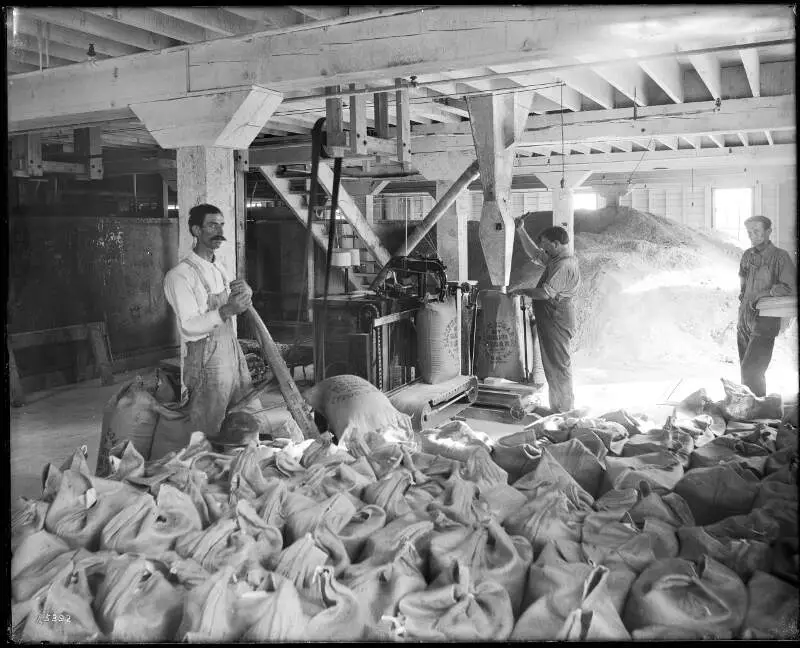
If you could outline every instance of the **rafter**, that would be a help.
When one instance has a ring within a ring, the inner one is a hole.
[[[737,132],[736,134],[743,146],[748,147],[750,146],[750,144],[746,133],[741,132]]]
[[[613,87],[604,79],[599,76],[591,70],[579,70],[565,70],[557,74],[565,83],[604,108],[609,109],[614,107],[613,96]]]
[[[89,44],[93,44],[98,55],[123,56],[141,52],[144,49],[116,41],[104,38],[93,34],[89,34],[48,22],[49,26],[48,35],[51,42],[55,42],[87,52]],[[18,19],[17,27],[18,33],[25,34],[36,37],[38,32],[36,20],[32,17],[28,19],[23,18]]]
[[[153,7],[155,11],[198,26],[222,36],[249,33],[256,31],[261,27],[261,23],[245,18],[219,7]]]
[[[683,103],[684,99],[683,78],[682,72],[679,64],[677,60],[673,58],[663,58],[641,61],[637,62],[640,66],[664,91],[675,103]]]
[[[492,72],[507,73],[510,80],[520,87],[532,87],[537,94],[556,104],[556,111],[562,108],[577,112],[583,108],[579,92],[571,86],[561,82],[552,74],[539,72],[515,74],[520,69],[529,68],[529,64],[498,64],[487,67]]]
[[[628,153],[632,152],[633,148],[633,143],[629,140],[620,140],[612,142],[612,146],[616,148],[623,152],[627,152]]]
[[[250,8],[252,7],[226,7],[226,10],[233,13],[258,23],[279,27],[300,24],[304,22],[302,16],[297,12],[287,7],[273,6],[275,7]]]
[[[724,136],[723,134],[706,133],[705,135],[719,148],[725,148]]]
[[[316,7],[294,6],[287,6],[292,10],[305,16],[313,20],[323,20],[348,15],[348,11],[346,7],[330,7],[320,6]]]
[[[649,151],[655,151],[657,142],[656,138],[631,138],[631,141],[643,149]]]
[[[752,97],[760,97],[760,62],[758,50],[754,48],[738,50],[741,58],[751,90]]]
[[[522,146],[561,141],[563,123],[566,141],[588,143],[595,141],[625,140],[633,138],[667,137],[770,130],[793,131],[797,128],[793,95],[725,100],[718,109],[713,101],[645,107],[638,109],[638,119],[633,121],[630,108],[607,110],[596,110],[574,113],[539,115],[530,117],[518,146]],[[433,152],[471,147],[472,141],[468,123],[452,125],[437,125],[436,129],[414,128],[413,133],[420,136],[415,142],[418,152]]]
[[[36,70],[39,70],[40,58],[39,53],[22,49],[8,52],[8,58],[11,60],[35,66]],[[49,66],[48,60],[42,52],[41,61],[42,68],[50,68],[58,66],[68,65],[75,62],[51,55],[49,57]]]
[[[689,59],[692,64],[711,94],[713,99],[721,98],[721,68],[719,60],[713,53],[706,54],[690,55]]]
[[[564,160],[564,165],[567,170],[579,170],[589,167],[596,173],[611,172],[650,171],[665,168],[669,169],[722,168],[733,166],[749,167],[754,166],[772,166],[796,163],[796,153],[794,145],[776,145],[775,147],[757,146],[734,148],[730,151],[726,149],[707,148],[698,150],[687,149],[675,151],[671,150],[652,151],[643,156],[641,150],[630,153],[612,153],[607,156],[593,158],[581,155],[567,155]],[[548,170],[547,159],[541,157],[519,158],[513,170],[514,175],[524,175],[535,174],[537,170],[544,171]],[[561,160],[556,165],[560,171]]]
[[[126,25],[148,31],[185,43],[194,43],[203,41],[214,37],[207,29],[175,18],[171,16],[148,9],[119,7],[109,8],[98,8],[90,7],[83,10],[92,14]]]
[[[42,42],[41,47],[42,52],[48,51],[51,58],[56,57],[72,62],[87,61],[87,49],[81,49],[50,40],[48,43]],[[40,44],[37,37],[26,34],[18,33],[16,37],[8,43],[10,52],[17,50],[23,50],[39,54]],[[97,54],[97,59],[101,60],[109,57],[106,54]]]
[[[699,149],[702,148],[702,137],[699,135],[681,135],[680,137],[683,139],[695,149]]]
[[[636,103],[640,106],[648,106],[646,87],[646,78],[644,70],[636,64],[632,63],[630,64],[598,65],[591,66],[595,73],[606,80],[620,92]]]
[[[772,135],[770,131],[769,130],[765,130],[764,132],[767,140],[770,146],[774,145],[774,143]]]
[[[152,50],[170,48],[178,43],[174,40],[149,31],[129,26],[73,8],[52,8],[26,7],[20,10],[22,16],[28,16],[81,32],[94,35],[113,40],[146,50]]]
[[[221,91],[238,82],[259,85],[280,93],[323,85],[366,83],[376,76],[406,77],[410,75],[535,60],[543,51],[555,61],[597,50],[599,56],[610,56],[642,42],[641,31],[647,29],[646,48],[663,50],[674,36],[674,19],[680,15],[681,29],[698,29],[712,17],[733,16],[737,19],[769,17],[770,32],[792,21],[785,8],[741,5],[707,8],[704,4],[688,12],[681,6],[588,6],[577,13],[572,7],[549,7],[545,13],[535,7],[498,5],[483,7],[414,7],[372,17],[355,16],[205,42],[115,60],[72,66],[67,70],[22,76],[9,91],[9,129],[31,128],[97,120],[129,115],[129,104],[185,98],[188,93]],[[754,26],[750,37],[758,37],[768,29]],[[706,37],[711,43],[729,37],[725,33]]]
[[[16,74],[35,71],[39,70],[38,64],[36,65],[31,64],[13,60],[14,59],[7,59],[6,65],[9,73]]]
[[[672,150],[678,150],[678,136],[659,136],[657,139],[665,146]]]

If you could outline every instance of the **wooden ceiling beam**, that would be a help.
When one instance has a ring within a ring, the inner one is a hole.
[[[139,53],[145,50],[141,48],[72,29],[48,22],[49,28],[48,34],[51,41],[59,43],[87,52],[89,44],[94,44],[96,53],[114,57]],[[36,37],[38,32],[37,20],[32,18],[27,19],[21,18],[17,24],[18,32]]]
[[[711,94],[713,99],[718,99],[722,97],[721,84],[721,67],[718,57],[712,53],[707,54],[695,55],[690,55],[689,59],[693,66]]]
[[[564,167],[568,170],[592,169],[595,173],[608,172],[629,172],[636,168],[642,171],[652,171],[658,168],[681,169],[720,167],[727,165],[757,165],[796,164],[796,150],[794,144],[788,145],[739,147],[731,149],[706,148],[697,150],[691,149],[650,151],[643,157],[641,151],[629,153],[612,153],[601,156],[567,155],[564,159]],[[534,174],[536,169],[544,171],[548,169],[546,158],[539,157],[519,158],[514,168],[514,175]],[[560,158],[556,167],[561,168]]]
[[[739,50],[739,54],[741,58],[751,90],[752,97],[760,97],[760,60],[758,50],[754,48],[745,50]]]
[[[609,109],[614,108],[614,97],[613,88],[611,84],[591,70],[580,70],[576,69],[559,72],[555,75],[568,85],[604,108]]]
[[[7,58],[6,64],[8,72],[12,74],[16,74],[37,71],[39,70],[38,63],[35,65]]]
[[[8,59],[22,63],[35,66],[36,70],[39,71],[40,60],[39,53],[34,51],[29,51],[26,49],[18,49],[16,50],[11,50],[7,52]],[[49,66],[43,50],[41,58],[41,64],[44,69],[48,69],[59,66],[69,65],[76,62],[51,55],[49,56]]]
[[[683,76],[680,66],[677,60],[673,58],[662,58],[637,62],[640,66],[653,80],[675,103],[683,103],[684,99]]]
[[[229,36],[254,32],[261,28],[262,23],[248,19],[219,7],[153,7],[155,11],[198,26],[222,36]]]
[[[629,64],[597,65],[591,65],[594,72],[607,81],[620,92],[640,106],[648,106],[647,94],[645,82],[646,76],[644,70],[634,63]]]
[[[266,8],[236,7],[226,7],[227,11],[261,24],[277,27],[281,27],[295,25],[303,23],[303,17],[297,12],[287,7],[274,6]]]
[[[82,10],[94,15],[125,25],[154,33],[181,43],[198,43],[217,36],[204,28],[156,11],[144,8],[130,7],[97,8],[91,7]]]
[[[708,24],[710,19],[735,16],[737,23],[748,25],[749,36],[756,37],[793,22],[791,11],[785,7],[738,5],[692,7],[691,11],[680,5],[632,5],[588,6],[577,12],[571,7],[496,6],[486,7],[445,6],[403,9],[394,14],[352,16],[205,42],[106,61],[20,77],[9,90],[9,130],[50,125],[53,121],[94,113],[123,112],[131,103],[182,98],[190,92],[216,91],[238,85],[259,85],[281,93],[323,85],[366,83],[377,76],[406,77],[439,71],[529,61],[545,51],[555,61],[596,51],[598,56],[610,56],[635,45],[642,47],[641,29],[647,28],[649,35],[644,46],[663,50],[676,41],[675,20],[683,30]],[[37,9],[51,18],[54,12],[90,19],[123,30],[128,38],[136,29],[72,9]],[[740,38],[741,34],[721,30],[690,32],[700,34],[692,44]]]
[[[47,51],[51,57],[56,57],[73,62],[82,62],[87,60],[87,56],[88,44],[86,49],[82,49],[66,45],[51,39],[46,44],[43,38],[41,45],[42,52]],[[29,34],[18,33],[16,37],[8,40],[8,51],[12,52],[17,49],[38,53],[40,46],[39,41],[37,37]],[[105,54],[97,53],[97,60],[102,60],[109,57]]]
[[[30,7],[25,7],[20,10],[21,16],[41,20],[80,32],[97,36],[116,41],[145,50],[155,50],[169,48],[179,43],[174,40],[146,30],[133,27],[86,12],[76,8]]]
[[[349,15],[348,7],[328,7],[322,6],[316,7],[294,6],[288,6],[288,8],[313,20],[324,20]]]

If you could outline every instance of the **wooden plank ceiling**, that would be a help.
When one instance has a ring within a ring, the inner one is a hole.
[[[626,109],[635,110],[711,101],[762,97],[765,86],[769,95],[794,94],[794,29],[781,32],[749,26],[718,24],[709,26],[722,40],[729,31],[732,44],[698,50],[690,32],[669,45],[680,54],[640,58],[634,50],[624,50],[614,62],[588,55],[555,62],[539,58],[512,63],[421,74],[410,80],[417,84],[410,94],[412,136],[457,136],[470,133],[465,97],[483,92],[535,88],[530,117]],[[88,8],[24,7],[7,10],[7,65],[10,76],[20,74],[241,35],[363,14],[390,13],[398,7],[359,6]],[[796,142],[795,128],[765,129],[759,131],[747,130],[640,137],[619,136],[523,145],[518,151],[519,157],[588,156],[638,152],[769,147]],[[324,87],[285,92],[285,101],[268,121],[253,146],[276,146],[307,138],[315,121],[325,114],[324,98],[297,101],[298,97],[322,94]],[[113,149],[159,149],[140,121],[131,118],[103,123],[103,147]],[[72,144],[72,128],[53,128],[41,131],[43,144],[62,145],[67,152]],[[372,78],[367,87],[388,87],[395,82],[391,78]],[[792,81],[764,82],[765,70],[774,69],[773,77],[790,76]],[[368,116],[372,116],[372,94],[367,97]],[[396,116],[391,105],[388,119],[392,125]],[[686,5],[687,15],[692,13],[693,5]],[[345,101],[344,119],[350,119]]]

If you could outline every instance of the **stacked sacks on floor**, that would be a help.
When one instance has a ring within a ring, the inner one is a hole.
[[[720,406],[695,393],[660,427],[620,410],[595,418],[579,410],[544,418],[510,436],[493,441],[458,420],[414,436],[396,424],[362,430],[343,421],[338,445],[328,436],[299,443],[283,440],[218,454],[199,432],[186,447],[157,461],[145,461],[131,442],[109,451],[109,476],[93,476],[80,449],[61,466],[46,466],[40,499],[23,501],[12,516],[12,622],[15,639],[30,641],[430,641],[750,638],[797,637],[797,412],[782,419],[735,420]]]

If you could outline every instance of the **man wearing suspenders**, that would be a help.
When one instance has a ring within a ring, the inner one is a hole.
[[[210,440],[218,436],[229,405],[239,400],[252,386],[249,370],[237,338],[235,318],[251,305],[252,290],[242,278],[231,281],[214,253],[226,239],[223,235],[224,216],[216,206],[201,203],[189,211],[189,229],[196,241],[192,251],[166,274],[164,281],[165,296],[176,314],[181,340],[182,368],[182,382],[186,391],[182,400],[188,396],[189,425],[191,431],[202,431]]]

